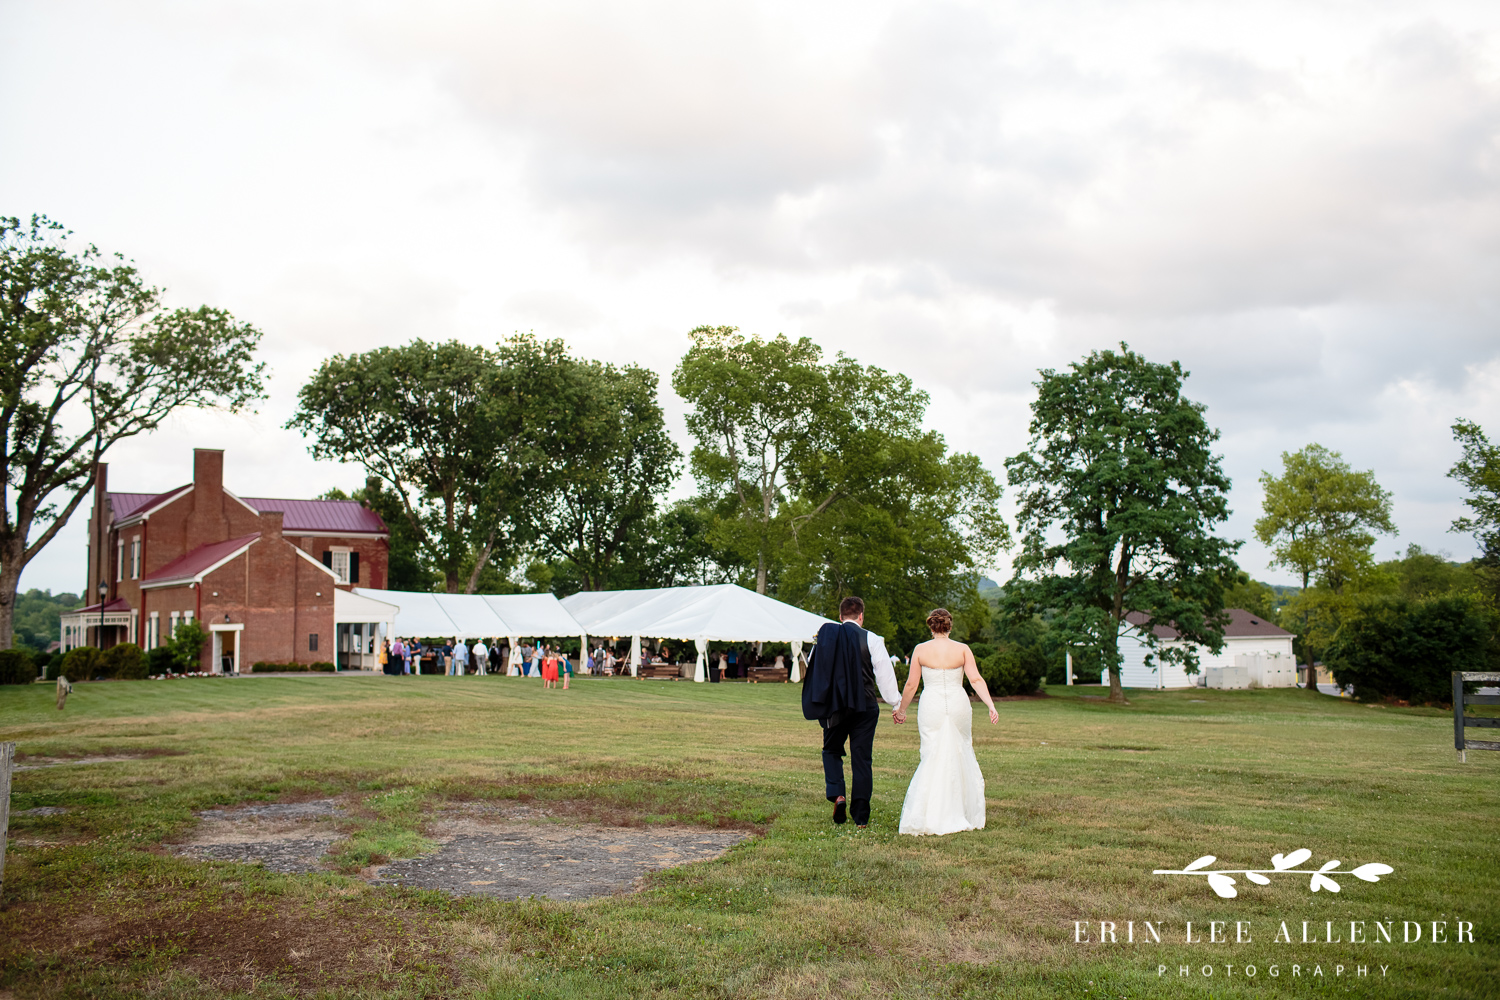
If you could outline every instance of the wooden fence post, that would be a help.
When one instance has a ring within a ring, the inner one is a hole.
[[[0,743],[0,905],[3,905],[4,869],[7,844],[11,781],[15,748],[15,742]]]
[[[1500,705],[1500,695],[1467,695],[1464,689],[1464,682],[1500,682],[1500,672],[1456,672],[1452,673],[1455,741],[1459,762],[1466,762],[1466,749],[1477,749],[1500,751],[1500,741],[1466,739],[1464,728],[1500,728],[1500,718],[1466,716],[1465,711],[1466,705]]]

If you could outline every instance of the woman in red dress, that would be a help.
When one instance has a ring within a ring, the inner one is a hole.
[[[544,688],[551,688],[555,686],[558,680],[558,660],[555,652],[549,648],[543,660],[543,668]]]

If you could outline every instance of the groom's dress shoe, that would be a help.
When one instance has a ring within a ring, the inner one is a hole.
[[[845,800],[841,798],[835,802],[833,816],[834,823],[841,825],[846,822],[846,804]]]

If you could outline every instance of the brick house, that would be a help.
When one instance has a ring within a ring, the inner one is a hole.
[[[106,465],[97,466],[94,502],[89,524],[88,591],[103,602],[63,615],[63,648],[133,642],[148,650],[168,639],[179,622],[197,619],[213,636],[204,648],[201,669],[207,672],[238,672],[257,662],[333,662],[341,644],[341,666],[361,666],[375,635],[374,623],[353,630],[350,618],[384,618],[375,602],[351,593],[352,587],[386,588],[390,534],[381,518],[355,501],[244,498],[223,487],[224,453],[220,450],[194,449],[193,482],[161,493],[109,492]]]

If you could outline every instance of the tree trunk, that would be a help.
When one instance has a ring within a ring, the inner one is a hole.
[[[758,594],[765,595],[767,591],[767,562],[764,550],[759,553],[756,580],[756,591]]]
[[[1118,622],[1115,627],[1107,645],[1101,651],[1107,664],[1110,690],[1107,701],[1113,704],[1130,704],[1123,693],[1120,675],[1118,657]]]
[[[20,574],[23,566],[25,544],[19,539],[8,539],[0,551],[0,650],[12,649],[14,642],[14,614]]]

